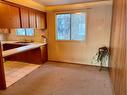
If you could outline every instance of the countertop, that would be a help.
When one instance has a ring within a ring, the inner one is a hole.
[[[39,43],[29,43],[28,45],[16,48],[4,51],[2,51],[2,54],[3,58],[8,56],[22,52],[27,51],[33,49],[38,48],[42,46],[48,44],[46,43],[41,43],[43,44]],[[0,43],[4,44],[7,43],[11,44],[15,43],[14,44],[17,42],[20,42],[18,41],[4,41]]]
[[[1,41],[1,44],[11,43],[15,43],[20,41]]]

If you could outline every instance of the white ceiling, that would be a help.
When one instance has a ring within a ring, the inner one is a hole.
[[[52,5],[58,5],[69,4],[82,3],[89,2],[102,1],[106,1],[104,0],[32,0],[36,2],[47,6]]]

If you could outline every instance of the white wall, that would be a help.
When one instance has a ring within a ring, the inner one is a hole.
[[[0,33],[0,41],[4,41],[8,39],[7,38],[6,34],[2,33]]]
[[[0,41],[4,41],[7,40],[7,34],[9,33],[9,29],[0,29]]]
[[[92,64],[91,62],[93,57],[96,53],[99,47],[105,46],[109,46],[110,36],[111,25],[112,7],[111,5],[108,5],[104,6],[98,6],[90,9],[88,13],[88,26],[86,40],[84,42],[74,41],[56,41],[55,38],[55,12],[48,12],[47,18],[48,22],[48,54],[49,60],[56,61],[68,62],[75,63],[85,64],[92,65],[100,65],[98,64]]]

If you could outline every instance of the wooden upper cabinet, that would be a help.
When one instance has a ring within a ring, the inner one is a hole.
[[[20,21],[19,8],[11,6],[6,4],[0,3],[0,28],[19,28],[20,26]]]
[[[24,28],[36,28],[36,12],[34,10],[26,8],[20,8],[21,18],[21,27]]]
[[[46,13],[40,12],[36,12],[36,20],[37,28],[40,29],[46,29]]]
[[[11,6],[9,6],[9,21],[10,25],[9,23],[10,27],[11,28],[20,28],[21,27],[20,22],[19,8]]]
[[[7,4],[4,2],[5,3],[0,2],[0,28],[35,28],[42,29],[46,29],[46,13],[42,12],[32,9],[25,7],[16,6],[16,7],[13,5]]]
[[[33,10],[29,10],[29,27],[32,28],[36,28],[36,12]]]
[[[25,8],[20,8],[21,20],[21,28],[29,28],[29,10]]]
[[[0,3],[0,28],[7,28],[8,26],[9,21],[8,23],[9,20],[9,16],[8,18],[9,14],[9,9],[8,5],[7,5]]]

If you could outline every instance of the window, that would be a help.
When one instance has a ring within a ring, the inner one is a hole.
[[[16,29],[16,35],[19,36],[34,36],[34,29],[30,28],[26,28],[28,29]]]
[[[85,39],[86,31],[86,14],[85,12],[81,12],[79,13],[74,13],[58,14],[56,16],[56,33],[57,31],[56,38],[58,40],[83,40]]]
[[[26,36],[34,36],[34,29],[30,28],[28,29],[26,29]]]
[[[25,36],[25,29],[16,29],[16,35],[21,36]]]

